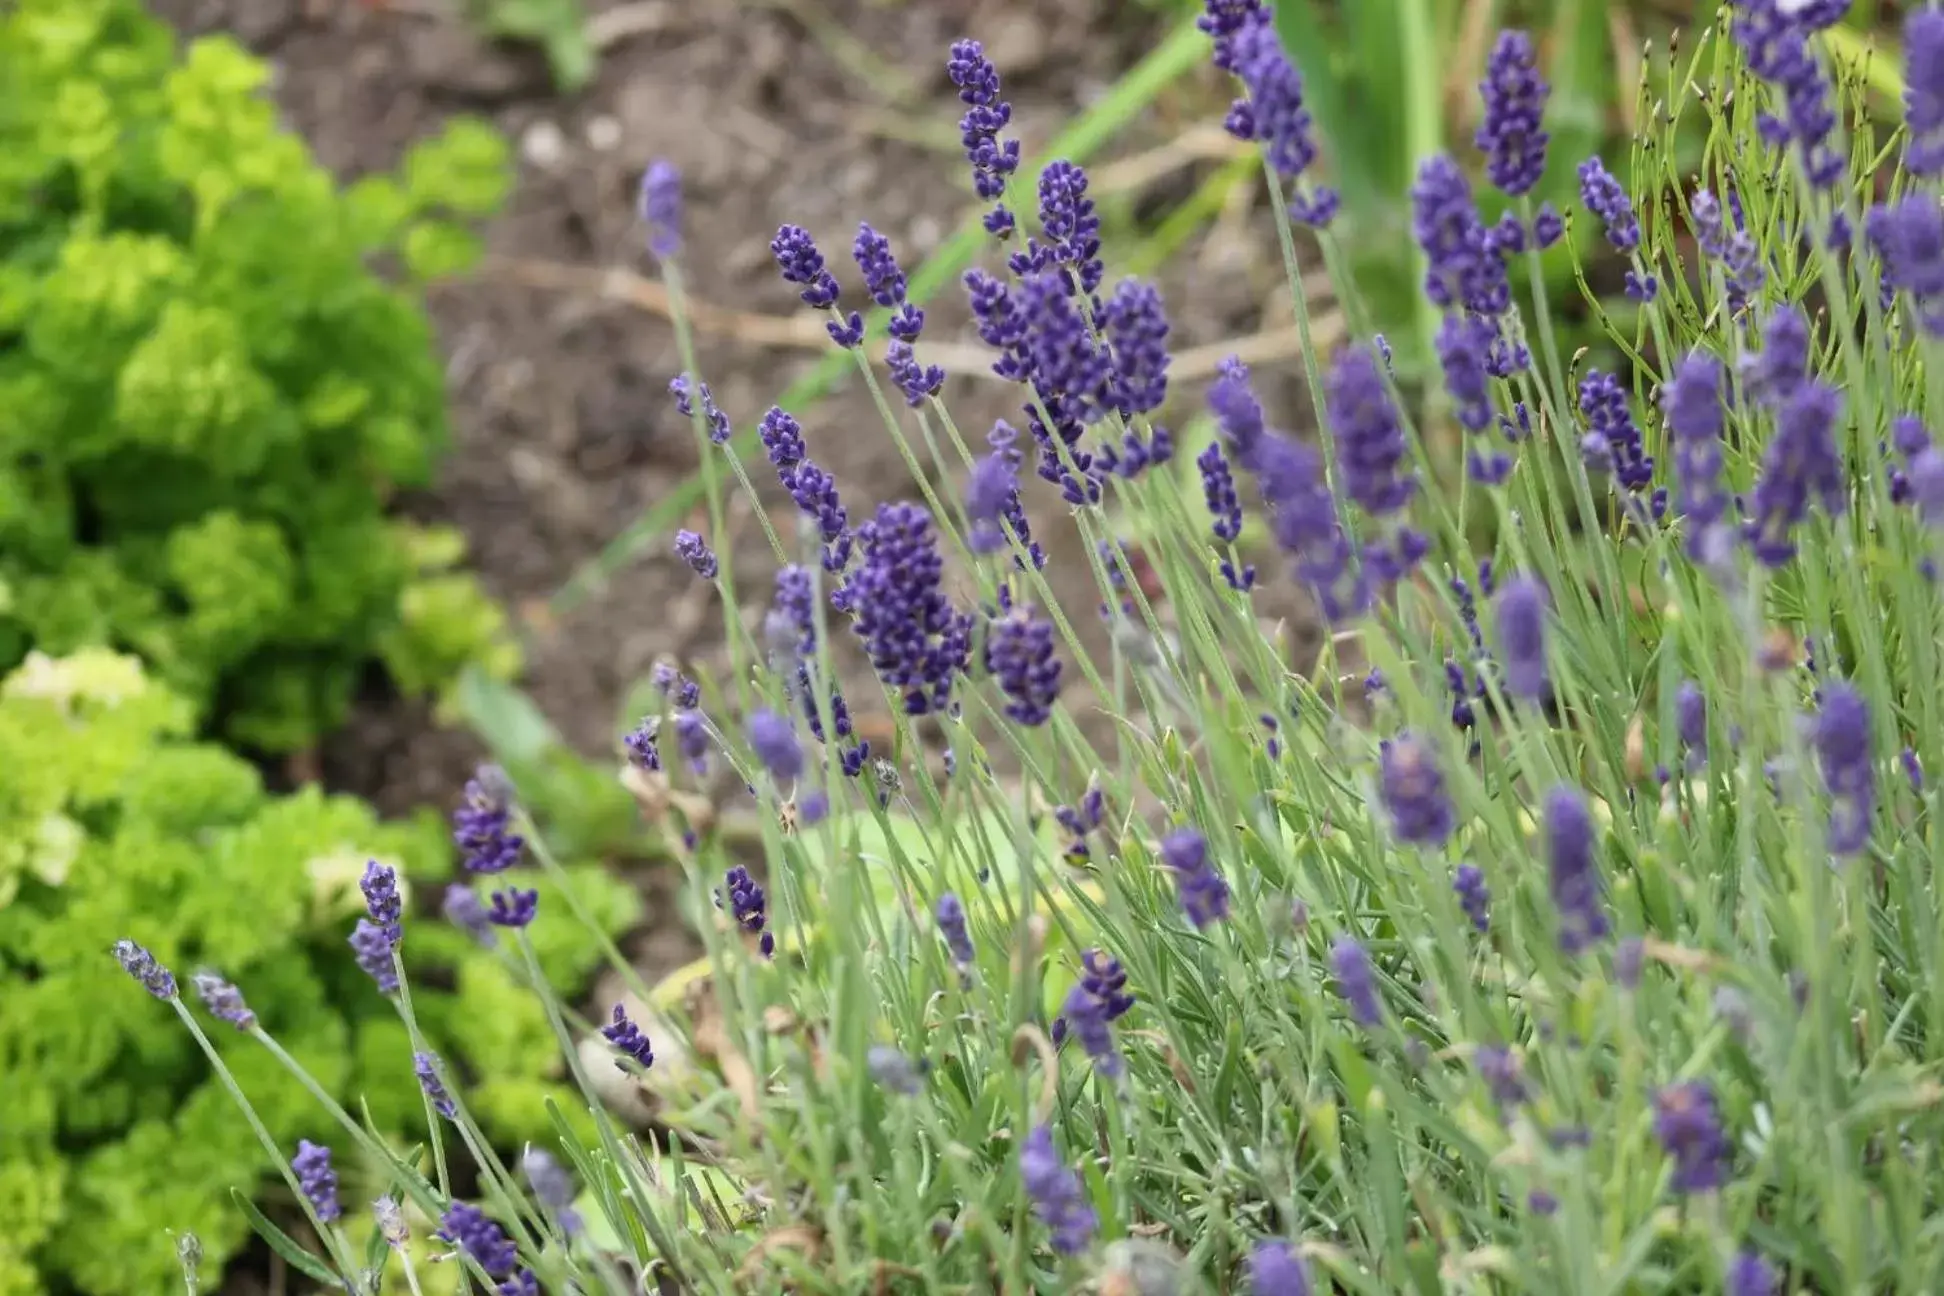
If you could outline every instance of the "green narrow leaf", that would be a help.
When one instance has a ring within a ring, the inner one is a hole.
[[[374,1224],[366,1244],[364,1258],[364,1268],[370,1274],[381,1275],[388,1261],[388,1252],[389,1248],[381,1228]]]
[[[245,1215],[254,1230],[278,1255],[307,1276],[332,1288],[341,1289],[345,1284],[324,1262],[311,1255],[261,1213],[244,1193],[232,1187],[230,1196]]]
[[[556,731],[528,696],[520,690],[491,678],[477,669],[469,668],[462,676],[457,688],[458,705],[469,726],[482,738],[502,765],[525,765],[537,761],[561,742]]]

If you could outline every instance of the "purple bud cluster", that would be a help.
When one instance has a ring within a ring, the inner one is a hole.
[[[651,1040],[629,1016],[623,1004],[617,1003],[613,1006],[610,1023],[600,1028],[600,1034],[618,1054],[630,1060],[643,1070],[651,1069],[655,1060]],[[626,1071],[626,1064],[617,1057],[616,1066]]]
[[[985,648],[985,666],[1006,699],[1002,712],[1015,722],[1028,727],[1043,725],[1051,716],[1060,691],[1062,665],[1055,651],[1054,625],[1030,604],[1011,602],[1002,586],[1002,600],[1009,605],[988,624]]]
[[[300,1189],[319,1221],[328,1224],[341,1218],[342,1212],[337,1177],[332,1166],[331,1149],[300,1139],[297,1152],[290,1163]]]
[[[1721,202],[1710,192],[1703,190],[1695,194],[1690,207],[1697,243],[1705,255],[1721,264],[1730,308],[1739,312],[1750,302],[1766,283],[1766,271],[1759,244],[1746,229],[1739,200],[1731,191],[1729,204],[1733,215],[1732,229],[1724,218]]]
[[[1364,1027],[1375,1027],[1382,1023],[1383,1011],[1376,980],[1376,970],[1365,947],[1353,937],[1344,934],[1334,941],[1330,954],[1330,966],[1338,993],[1348,1007],[1354,1020]]]
[[[1595,826],[1584,797],[1576,788],[1560,784],[1547,793],[1544,802],[1544,820],[1551,895],[1558,919],[1560,948],[1568,955],[1577,955],[1605,937],[1610,929],[1605,910],[1602,884],[1596,860]]]
[[[245,1032],[254,1029],[258,1020],[255,1013],[249,1008],[240,990],[232,983],[212,972],[199,971],[191,976],[191,984],[203,1004],[213,1017]]]
[[[845,585],[845,600],[853,613],[855,629],[882,682],[901,693],[906,713],[913,716],[947,712],[954,680],[963,672],[970,654],[971,618],[953,609],[943,590],[943,569],[931,516],[922,506],[906,503],[881,504],[873,520],[857,529],[863,560]]]
[[[457,1119],[457,1106],[446,1088],[441,1075],[441,1063],[435,1054],[421,1051],[414,1054],[413,1064],[414,1072],[423,1093],[436,1114],[448,1120]]]
[[[1285,181],[1298,182],[1317,155],[1311,115],[1306,105],[1303,81],[1271,23],[1261,18],[1243,23],[1225,38],[1224,57],[1246,90],[1246,102],[1238,102],[1239,113],[1231,115],[1231,131],[1261,142],[1266,160]],[[1328,225],[1339,207],[1339,195],[1332,189],[1320,186],[1294,198],[1288,211],[1296,221],[1319,227]]]
[[[1715,1191],[1727,1182],[1733,1148],[1725,1134],[1715,1093],[1706,1081],[1694,1080],[1664,1086],[1653,1095],[1653,1128],[1656,1139],[1674,1163],[1672,1188],[1683,1195]]]
[[[702,415],[709,441],[715,444],[727,443],[732,434],[732,426],[727,416],[715,403],[711,389],[706,383],[694,383],[688,375],[679,375],[669,382],[669,390],[679,416],[692,420],[696,413],[695,402],[699,395]]]
[[[1746,532],[1754,557],[1766,566],[1780,567],[1796,554],[1795,530],[1807,517],[1812,501],[1819,501],[1827,514],[1838,517],[1846,510],[1848,485],[1835,435],[1842,400],[1835,388],[1807,376],[1810,341],[1806,320],[1791,307],[1780,308],[1765,329],[1763,351],[1750,366],[1744,382],[1748,391],[1775,413],[1775,430],[1764,453],[1761,471],[1749,502]]]
[[[158,1000],[169,1001],[177,997],[177,985],[173,974],[144,947],[129,939],[121,939],[114,944],[112,952],[124,971]]]
[[[1636,494],[1653,486],[1654,459],[1646,454],[1642,433],[1634,418],[1627,393],[1615,375],[1591,369],[1579,384],[1578,405],[1590,428],[1581,445],[1587,464],[1611,472],[1621,488]]]
[[[1718,573],[1726,570],[1733,544],[1733,532],[1725,520],[1731,500],[1722,478],[1725,456],[1722,387],[1723,366],[1713,355],[1698,349],[1683,359],[1663,391],[1662,402],[1669,436],[1674,448],[1676,475],[1679,486],[1678,509],[1686,521],[1685,551],[1700,567]]]
[[[1082,954],[1083,973],[1063,1002],[1061,1013],[1052,1029],[1056,1044],[1070,1036],[1077,1040],[1102,1076],[1115,1079],[1125,1072],[1125,1062],[1119,1052],[1110,1025],[1133,1007],[1135,997],[1125,992],[1127,974],[1119,962],[1099,949],[1089,949]]]
[[[725,874],[724,888],[731,917],[745,935],[756,938],[759,950],[764,957],[772,957],[774,950],[774,934],[767,929],[767,897],[764,889],[757,883],[743,865],[729,867]],[[723,903],[720,892],[716,903]]]
[[[810,233],[800,226],[786,224],[780,227],[769,247],[783,280],[801,288],[800,300],[815,309],[832,311],[836,316],[825,325],[834,342],[846,348],[860,345],[863,335],[862,317],[854,311],[845,317],[837,307],[841,290]]]
[[[1528,193],[1544,174],[1549,135],[1541,125],[1549,87],[1539,74],[1532,40],[1524,31],[1508,30],[1501,32],[1493,48],[1480,89],[1485,111],[1473,141],[1486,158],[1486,171],[1493,184],[1512,197]]]
[[[1160,855],[1163,863],[1173,872],[1180,906],[1191,923],[1199,929],[1227,917],[1229,909],[1229,889],[1225,880],[1209,859],[1206,839],[1198,829],[1184,826],[1169,833],[1161,842]]]
[[[656,160],[646,169],[640,185],[637,205],[639,217],[647,231],[647,248],[658,260],[667,261],[679,254],[681,247],[682,204],[681,179],[678,169],[666,160]]]
[[[1782,113],[1763,112],[1757,122],[1764,141],[1777,148],[1794,144],[1806,175],[1813,185],[1828,189],[1846,173],[1846,157],[1832,138],[1838,122],[1830,98],[1830,82],[1807,40],[1815,29],[1827,25],[1847,7],[1822,0],[1743,0],[1737,5],[1733,33],[1752,71],[1782,98]]]
[[[1406,732],[1384,742],[1380,748],[1379,795],[1398,841],[1433,849],[1443,846],[1455,827],[1456,816],[1430,744],[1415,734]]]
[[[848,516],[833,477],[809,458],[799,422],[779,407],[772,407],[759,422],[759,438],[783,488],[789,493],[808,523],[814,525],[824,546],[823,565],[827,572],[842,572],[849,563],[853,545]]]
[[[1872,206],[1865,220],[1865,233],[1880,262],[1884,287],[1888,290],[1909,295],[1920,327],[1932,337],[1944,336],[1944,213],[1935,194],[1910,194],[1896,202]]]
[[[713,551],[698,533],[685,529],[676,531],[673,551],[703,580],[714,580],[718,573],[718,561]]]
[[[996,202],[983,221],[987,232],[1001,239],[1009,236],[1015,227],[1013,215],[1001,202],[1009,179],[1017,168],[1020,157],[1019,141],[999,138],[1011,122],[1012,106],[1001,98],[1000,76],[979,42],[967,39],[953,43],[946,71],[968,110],[960,121],[961,141],[971,166],[975,191],[982,200]]]
[[[1021,1181],[1034,1205],[1035,1214],[1049,1230],[1052,1247],[1063,1255],[1075,1255],[1086,1250],[1099,1224],[1078,1175],[1060,1159],[1049,1128],[1043,1125],[1034,1128],[1022,1144],[1018,1158]]]
[[[1913,175],[1932,179],[1944,174],[1944,12],[1933,6],[1912,7],[1904,25],[1904,121],[1908,136],[1904,160],[1905,168]]]
[[[1846,682],[1834,681],[1821,687],[1821,707],[1814,724],[1813,737],[1820,770],[1832,802],[1825,843],[1832,854],[1842,857],[1860,853],[1868,844],[1876,795],[1873,738],[1869,708],[1861,694]]]
[[[1410,448],[1400,417],[1374,354],[1360,345],[1339,351],[1325,380],[1325,405],[1333,436],[1344,495],[1393,532],[1385,541],[1369,543],[1364,552],[1365,564],[1386,582],[1402,579],[1428,548],[1428,540],[1407,525],[1393,525],[1392,520],[1407,508],[1417,489],[1415,474],[1407,465]]]
[[[1212,442],[1196,460],[1201,475],[1206,505],[1213,520],[1211,530],[1215,539],[1225,545],[1233,545],[1241,535],[1242,513],[1230,464],[1219,443]],[[1246,592],[1254,586],[1257,572],[1253,564],[1238,564],[1231,555],[1220,558],[1220,571],[1226,583],[1235,591]]]

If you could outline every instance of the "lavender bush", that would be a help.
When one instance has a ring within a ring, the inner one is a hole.
[[[1305,359],[1321,445],[1282,432],[1238,363],[1211,390],[1203,492],[1154,467],[1174,458],[1162,302],[1146,285],[1109,285],[1084,173],[1054,162],[1028,190],[998,72],[969,40],[950,51],[969,165],[1001,257],[966,279],[977,328],[1020,397],[1017,422],[971,438],[941,400],[893,245],[863,226],[853,275],[793,226],[773,243],[780,269],[850,349],[914,475],[914,500],[843,500],[794,419],[765,415],[762,443],[801,516],[764,520],[783,573],[759,640],[728,558],[687,532],[677,550],[718,592],[734,666],[719,697],[667,679],[677,751],[653,717],[625,744],[639,782],[727,762],[766,808],[762,882],[703,831],[686,861],[706,962],[605,1026],[605,1058],[576,1049],[560,1005],[538,988],[584,1090],[610,1065],[654,1095],[664,1138],[638,1138],[594,1100],[595,1142],[569,1136],[516,1178],[446,1088],[428,1173],[340,1111],[343,1139],[391,1174],[382,1238],[431,1228],[476,1288],[503,1293],[662,1289],[1493,1292],[1937,1291],[1944,1275],[1938,1165],[1944,920],[1928,770],[1943,760],[1936,567],[1944,469],[1926,427],[1944,404],[1925,364],[1944,331],[1944,214],[1937,195],[1944,12],[1911,15],[1907,131],[1887,141],[1840,96],[1817,34],[1845,5],[1747,0],[1653,68],[1630,186],[1589,158],[1578,212],[1541,211],[1527,193],[1547,150],[1544,78],[1530,42],[1508,34],[1490,62],[1482,159],[1425,158],[1413,198],[1445,389],[1407,400],[1376,338]],[[1255,0],[1210,0],[1204,27],[1239,92],[1227,126],[1261,147],[1293,293],[1302,256],[1340,262],[1302,87]],[[1560,354],[1537,266],[1565,219],[1598,220],[1622,263],[1606,361]],[[1098,661],[1047,584],[1023,497],[1064,497],[1112,632]],[[831,655],[854,634],[900,719],[888,750],[853,733]],[[501,790],[467,808],[461,842],[494,872],[546,845]],[[1278,581],[1296,581],[1333,630],[1320,662],[1291,664],[1258,601]],[[303,1193],[323,1255],[306,1262],[350,1291],[376,1293],[384,1266]],[[693,373],[680,380],[722,533],[726,420]],[[643,199],[651,245],[679,301],[679,198],[661,168]],[[511,872],[489,911],[530,965],[533,932],[573,916],[536,907]],[[1470,175],[1477,168],[1516,199],[1509,219],[1484,226]],[[132,952],[123,964],[193,1025],[173,983]],[[1706,138],[1700,174],[1674,174],[1676,129]],[[1424,445],[1451,427],[1465,442],[1448,481]],[[444,1147],[476,1161],[479,1187],[458,1200]],[[1138,525],[1152,573],[1135,573],[1119,535]],[[381,889],[366,922],[382,935],[398,921]],[[1909,159],[1874,206],[1879,160]],[[323,1182],[309,1150],[292,1186]]]

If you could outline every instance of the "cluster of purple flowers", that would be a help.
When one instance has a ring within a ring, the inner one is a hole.
[[[1070,835],[1071,839],[1064,852],[1068,859],[1081,860],[1089,857],[1090,851],[1087,838],[1103,823],[1105,808],[1104,792],[1097,784],[1090,784],[1077,806],[1057,806],[1054,811],[1055,819]]]
[[[1098,949],[1088,949],[1082,954],[1082,975],[1069,992],[1051,1031],[1056,1045],[1070,1036],[1077,1039],[1101,1075],[1115,1079],[1125,1072],[1125,1063],[1119,1052],[1110,1025],[1134,1007],[1135,997],[1126,991],[1127,973],[1117,960]]]
[[[631,1061],[644,1071],[652,1067],[655,1061],[651,1040],[629,1016],[623,1004],[617,1002],[613,1007],[610,1022],[600,1029],[601,1036],[623,1057]],[[620,1058],[616,1058],[616,1065],[625,1071],[628,1067]]]
[[[1228,119],[1230,133],[1259,142],[1270,165],[1286,181],[1298,184],[1317,155],[1312,117],[1307,107],[1303,82],[1266,13],[1259,8],[1221,37],[1221,56],[1246,91],[1246,99],[1238,100]],[[1289,214],[1300,223],[1321,227],[1330,224],[1341,202],[1335,189],[1317,185],[1305,193],[1300,187],[1289,203]]]
[[[1196,928],[1203,928],[1228,916],[1230,892],[1226,881],[1210,860],[1206,838],[1197,828],[1186,826],[1171,831],[1160,843],[1160,858],[1174,875],[1178,900],[1184,913]]]
[[[402,939],[402,900],[397,890],[395,870],[370,860],[359,884],[368,904],[366,916],[359,918],[348,942],[360,969],[372,978],[383,994],[395,993],[400,986],[393,956]]]
[[[949,711],[954,680],[965,670],[971,647],[971,618],[955,610],[943,590],[943,567],[930,514],[921,506],[908,503],[881,504],[874,518],[857,530],[863,560],[846,582],[843,599],[853,613],[853,625],[881,681],[901,694],[906,713],[915,716]]]
[[[685,374],[672,379],[668,386],[679,416],[692,419],[696,416],[696,399],[699,394],[702,419],[710,442],[720,445],[726,443],[732,435],[732,426],[727,416],[715,403],[711,389],[706,383],[693,383],[690,377]]]
[[[1430,743],[1408,731],[1381,744],[1379,797],[1391,818],[1393,831],[1399,841],[1434,849],[1441,847],[1455,828],[1456,817]]]
[[[453,836],[462,853],[462,864],[468,872],[489,876],[502,873],[518,863],[525,839],[512,832],[513,786],[498,766],[481,766],[465,787],[463,802],[452,816]],[[518,928],[529,925],[537,912],[538,891],[511,888],[491,893],[485,919],[493,925]],[[389,994],[396,987],[395,978],[389,990],[374,966],[367,968]],[[367,951],[360,951],[361,965]],[[388,967],[390,946],[385,951]]]
[[[988,233],[1004,239],[1016,228],[1014,218],[1002,201],[1009,178],[1016,171],[1020,158],[1019,141],[1001,139],[1001,133],[1011,124],[1012,106],[1001,98],[1000,76],[978,41],[966,39],[953,43],[946,71],[967,110],[960,123],[961,137],[972,172],[975,191],[982,200],[996,202],[983,221]]]
[[[1021,1180],[1042,1223],[1049,1228],[1052,1247],[1062,1254],[1075,1255],[1086,1249],[1098,1227],[1098,1220],[1078,1176],[1060,1158],[1054,1146],[1050,1129],[1044,1125],[1034,1128],[1022,1144],[1018,1157]]]
[[[1829,80],[1807,40],[1814,31],[1838,22],[1849,4],[1825,0],[1743,0],[1737,6],[1733,32],[1751,70],[1781,95],[1782,113],[1763,112],[1758,124],[1765,141],[1778,148],[1794,144],[1809,181],[1826,189],[1842,178],[1848,168],[1846,156],[1833,138],[1838,122],[1831,101]]]
[[[1335,621],[1359,614],[1368,607],[1372,592],[1368,577],[1356,559],[1324,476],[1322,457],[1313,448],[1265,427],[1261,406],[1249,385],[1247,368],[1235,357],[1225,361],[1206,399],[1234,461],[1254,475],[1269,516],[1270,529],[1279,546],[1294,558],[1298,576],[1310,585],[1327,620]]]
[[[1054,625],[1030,604],[1013,601],[1005,585],[1000,590],[1001,612],[988,623],[985,645],[985,666],[1005,697],[1004,715],[1022,725],[1033,728],[1046,723],[1059,696],[1062,664],[1055,652]]]
[[[332,1155],[329,1148],[300,1139],[297,1151],[290,1163],[301,1191],[319,1221],[328,1224],[342,1217],[337,1177],[332,1166]]]
[[[736,865],[726,871],[724,882],[730,916],[737,926],[746,936],[754,938],[763,957],[773,956],[775,946],[774,934],[767,929],[767,895],[744,866]],[[717,905],[724,903],[720,891],[717,896]]]
[[[1779,568],[1796,554],[1795,530],[1807,517],[1812,501],[1818,501],[1829,516],[1838,516],[1846,510],[1848,485],[1835,435],[1842,399],[1834,387],[1808,375],[1810,336],[1806,320],[1793,307],[1782,307],[1772,316],[1764,332],[1764,350],[1750,362],[1743,383],[1752,396],[1775,413],[1775,430],[1764,452],[1761,471],[1749,502],[1746,532],[1753,555],[1763,564]]]
[[[1655,460],[1645,453],[1645,444],[1625,390],[1614,375],[1591,369],[1579,385],[1578,404],[1590,428],[1580,444],[1588,466],[1611,472],[1621,487],[1634,494],[1652,487]]]
[[[831,311],[832,317],[825,325],[836,345],[847,348],[859,346],[865,333],[861,315],[854,311],[845,315],[838,306],[841,290],[811,235],[801,226],[786,224],[780,227],[769,247],[783,280],[801,288],[800,299],[812,308]]]
[[[1678,508],[1686,522],[1685,551],[1704,570],[1719,573],[1726,569],[1732,551],[1733,532],[1725,520],[1731,500],[1722,478],[1724,465],[1722,367],[1714,356],[1697,349],[1681,361],[1663,392],[1663,407],[1670,439],[1673,443],[1679,492]]]
[[[1368,543],[1363,554],[1365,564],[1383,581],[1393,582],[1404,578],[1428,549],[1428,539],[1398,519],[1415,495],[1417,481],[1407,462],[1411,450],[1397,409],[1374,354],[1363,346],[1349,346],[1338,353],[1325,380],[1325,407],[1333,434],[1343,493],[1391,533],[1385,540]]]

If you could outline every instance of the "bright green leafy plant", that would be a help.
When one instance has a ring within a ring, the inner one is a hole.
[[[410,1136],[425,1123],[407,1035],[360,972],[344,939],[344,917],[360,908],[359,877],[372,858],[388,862],[435,908],[451,861],[439,823],[381,824],[356,800],[309,791],[283,798],[267,796],[253,767],[217,745],[187,742],[195,708],[147,676],[135,658],[90,649],[61,659],[34,654],[0,686],[0,986],[0,1063],[7,1113],[0,1132],[0,1294],[77,1290],[105,1296],[148,1296],[173,1284],[176,1261],[165,1230],[194,1230],[212,1267],[238,1249],[249,1227],[228,1192],[252,1190],[267,1162],[249,1127],[237,1125],[192,1042],[129,1007],[118,974],[103,978],[100,952],[129,930],[191,971],[203,963],[251,969],[255,1012],[328,1093],[361,1098],[384,1128]],[[432,927],[416,933],[410,951],[424,1036],[458,1080],[481,1077],[471,1099],[492,1137],[513,1145],[549,1131],[543,1108],[560,1065],[546,1018],[501,957],[464,933]],[[310,1096],[265,1055],[236,1057],[278,1146],[320,1136]],[[595,869],[577,869],[568,885],[603,934],[633,919],[633,895]],[[597,957],[584,934],[562,930],[541,961],[562,984],[579,984]]]
[[[0,666],[37,647],[54,655],[100,643],[135,651],[227,738],[272,753],[303,747],[342,718],[361,669],[380,658],[409,690],[441,694],[465,662],[488,657],[501,673],[511,666],[503,617],[475,585],[384,513],[396,489],[427,483],[445,438],[443,377],[417,287],[467,268],[478,252],[469,223],[496,210],[510,183],[505,146],[485,125],[462,121],[413,150],[398,176],[372,176],[341,192],[262,95],[268,69],[226,38],[197,41],[179,61],[171,33],[132,0],[28,0],[0,18]],[[408,283],[395,286],[374,270],[381,259],[403,267]]]

